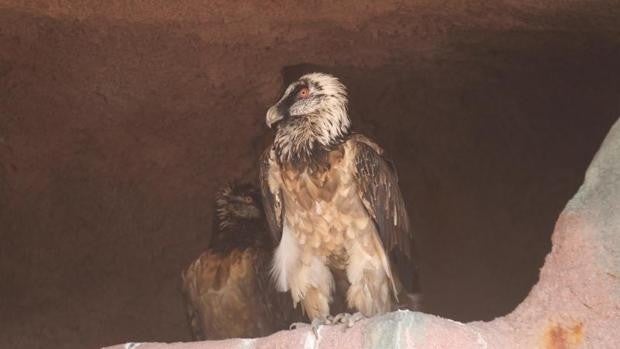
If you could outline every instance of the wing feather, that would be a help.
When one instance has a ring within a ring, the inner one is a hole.
[[[413,235],[410,229],[410,224],[403,197],[398,184],[398,178],[394,165],[383,156],[383,151],[378,145],[362,135],[357,134],[352,136],[351,140],[354,144],[356,151],[354,162],[355,170],[355,176],[362,201],[366,209],[373,218],[378,230],[380,238],[393,266],[396,270],[399,281],[409,292],[413,291],[415,280],[413,257]]]
[[[283,207],[280,189],[278,183],[279,179],[277,177],[279,173],[279,167],[274,158],[271,146],[263,154],[260,159],[259,165],[260,169],[259,174],[259,179],[263,201],[263,205],[270,232],[275,244],[278,244],[282,235],[282,227]]]

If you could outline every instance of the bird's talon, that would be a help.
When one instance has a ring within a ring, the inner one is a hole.
[[[364,315],[359,312],[358,312],[350,316],[347,323],[347,328],[351,328],[357,322],[366,318]]]
[[[313,332],[316,338],[319,338],[319,330],[320,326],[324,325],[328,325],[330,324],[330,320],[327,318],[316,318],[312,320],[311,325]]]
[[[292,323],[289,327],[289,330],[293,330],[308,326],[309,326],[309,324],[301,322],[294,322],[296,323]]]
[[[359,312],[353,314],[347,313],[341,313],[334,316],[328,316],[327,320],[329,324],[345,324],[345,330],[352,327],[357,322],[365,318],[365,316]]]

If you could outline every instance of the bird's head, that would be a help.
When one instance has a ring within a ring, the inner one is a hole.
[[[267,110],[266,122],[269,127],[276,129],[275,147],[280,150],[284,158],[298,156],[304,152],[311,152],[314,147],[322,146],[327,147],[338,143],[350,132],[351,124],[347,111],[347,92],[345,86],[334,76],[322,73],[312,73],[303,76],[289,85],[278,102]]]
[[[256,220],[261,219],[263,214],[261,200],[261,194],[255,187],[250,184],[240,184],[234,183],[226,186],[217,193],[216,204],[217,214],[219,222],[220,228],[226,228],[247,220]]]

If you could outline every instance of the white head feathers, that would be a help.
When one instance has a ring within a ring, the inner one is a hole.
[[[313,73],[302,76],[299,80],[289,85],[281,98],[267,113],[267,124],[271,127],[277,124],[277,131],[274,143],[275,149],[281,161],[291,161],[308,158],[318,148],[328,148],[341,142],[350,133],[351,123],[347,110],[348,101],[346,88],[336,77],[322,73]]]

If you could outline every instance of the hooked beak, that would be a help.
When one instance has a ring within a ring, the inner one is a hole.
[[[268,109],[266,116],[266,123],[269,128],[274,128],[272,127],[284,118],[284,117],[278,110],[277,105],[274,105]]]

